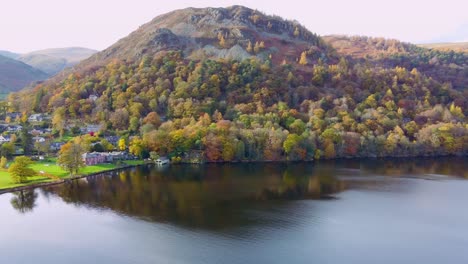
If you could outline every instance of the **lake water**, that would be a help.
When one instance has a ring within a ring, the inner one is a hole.
[[[370,263],[468,263],[468,180],[468,158],[440,158],[436,159],[392,160],[347,160],[311,163],[271,164],[218,164],[198,166],[180,165],[161,168],[150,166],[109,173],[57,186],[11,194],[0,195],[0,263],[145,263]]]

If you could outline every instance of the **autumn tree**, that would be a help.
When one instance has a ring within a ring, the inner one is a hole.
[[[68,172],[73,176],[73,175],[77,174],[80,169],[85,166],[82,156],[84,152],[84,150],[81,145],[81,144],[73,142],[69,142],[61,147],[57,161],[60,167],[61,167]]]
[[[63,107],[59,107],[57,108],[56,108],[53,114],[52,121],[52,125],[55,130],[59,132],[61,138],[62,136],[63,138],[65,126],[65,108]]]
[[[155,112],[151,112],[144,118],[143,123],[146,124],[150,124],[154,126],[156,128],[160,126],[161,122],[160,116]]]
[[[305,51],[301,53],[301,56],[299,62],[300,65],[307,65],[308,63],[307,57],[307,53]]]
[[[293,159],[294,159],[294,155],[293,155],[299,146],[300,138],[301,137],[296,134],[289,134],[283,144],[283,147],[285,152],[288,156],[288,159],[292,158]]]
[[[129,113],[127,109],[123,108],[124,109],[119,109],[117,110],[111,115],[110,120],[114,128],[119,130],[123,130],[128,129],[129,121]]]
[[[295,37],[299,37],[300,33],[298,26],[297,28],[296,26],[293,34]]]
[[[136,136],[132,138],[129,144],[129,152],[134,155],[140,158],[145,158],[145,155],[147,152],[146,146],[144,141],[139,137]]]
[[[127,147],[126,140],[125,138],[120,138],[118,142],[118,149],[121,151],[125,151]]]
[[[0,168],[5,169],[7,168],[7,158],[4,156],[3,155],[0,159]]]
[[[14,183],[24,183],[26,182],[28,177],[36,176],[37,172],[28,166],[32,165],[34,163],[29,157],[21,156],[18,157],[16,157],[14,161],[11,165],[8,170]]]
[[[254,46],[254,51],[255,53],[259,53],[261,48],[260,45],[261,44],[257,41]]]
[[[247,52],[252,53],[253,49],[252,44],[253,43],[249,40],[246,50]]]
[[[226,41],[224,36],[221,32],[217,34],[219,35],[218,36],[219,44],[221,47],[225,47],[226,45]]]

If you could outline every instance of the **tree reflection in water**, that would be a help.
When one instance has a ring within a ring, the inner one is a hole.
[[[371,178],[377,174],[391,176],[386,178],[396,178],[414,173],[425,174],[443,173],[447,175],[459,175],[463,167],[452,166],[444,166],[443,159],[405,161],[406,160],[374,160],[368,161],[346,160],[315,163],[305,163],[221,164],[197,165],[180,165],[163,168],[148,166],[110,173],[44,189],[45,193],[60,196],[65,202],[101,209],[109,209],[118,213],[150,221],[163,222],[191,228],[218,229],[251,225],[256,221],[248,215],[253,211],[260,212],[273,207],[292,206],[289,200],[330,198],[335,194],[350,188],[375,186],[386,184]],[[363,177],[357,181],[349,176],[358,176]]]
[[[12,194],[13,196],[10,202],[13,208],[14,208],[19,212],[23,214],[30,212],[32,212],[34,208],[36,205],[36,200],[38,196],[36,192],[33,190],[22,190],[24,191],[15,192]]]

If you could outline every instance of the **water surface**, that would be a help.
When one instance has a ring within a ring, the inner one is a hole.
[[[468,158],[440,158],[407,160],[348,160],[312,163],[270,164],[235,164],[194,166],[190,165],[171,166],[162,168],[149,166],[110,173],[43,189],[0,195],[0,263],[241,263],[468,263],[468,180]]]

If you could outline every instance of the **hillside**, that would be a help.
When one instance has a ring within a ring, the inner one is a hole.
[[[468,85],[468,54],[460,52],[437,50],[439,49],[427,49],[413,44],[401,42],[397,40],[380,38],[375,38],[359,36],[350,36],[335,35],[331,36],[325,36],[324,40],[332,46],[341,54],[349,57],[357,61],[371,63],[388,68],[399,66],[404,67],[410,70],[416,68],[423,73],[443,83],[449,83],[455,88],[461,90],[465,90]]]
[[[463,52],[468,53],[468,42],[455,42],[453,43],[438,43],[422,44],[418,44],[418,46],[425,48],[431,49],[435,49],[444,51],[448,51]]]
[[[28,65],[18,61],[0,55],[0,93],[6,93],[20,89],[31,83],[31,82],[43,80],[47,78],[47,74]]]
[[[75,65],[81,61],[88,58],[92,55],[98,52],[90,49],[73,47],[71,48],[64,48],[50,49],[42,50],[20,55],[17,59],[42,71],[52,76],[56,74],[64,69]]]
[[[213,161],[264,160],[307,160],[325,158],[349,157],[414,156],[468,154],[468,100],[466,56],[461,53],[435,51],[396,41],[361,37],[352,38],[346,37],[321,38],[294,21],[288,21],[240,6],[227,8],[185,9],[159,16],[105,50],[32,89],[10,96],[12,111],[29,112],[47,112],[53,114],[55,132],[64,130],[65,124],[80,126],[84,123],[102,124],[100,134],[121,136],[130,146],[130,152],[145,158],[151,152],[172,157],[177,161],[207,160]]]

